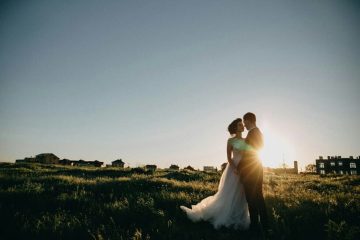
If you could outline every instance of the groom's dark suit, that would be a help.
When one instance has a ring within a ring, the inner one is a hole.
[[[267,227],[267,216],[263,194],[262,190],[263,176],[263,170],[261,162],[258,155],[258,150],[263,147],[263,137],[261,131],[256,127],[249,131],[245,141],[252,148],[248,151],[244,151],[243,158],[240,162],[238,168],[242,182],[244,187],[249,209],[251,223],[251,227],[255,227],[259,222],[259,215],[262,226]]]

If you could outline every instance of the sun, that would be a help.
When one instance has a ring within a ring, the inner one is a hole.
[[[263,130],[264,140],[264,145],[263,149],[259,153],[264,167],[269,167],[274,168],[283,167],[284,163],[285,165],[291,168],[295,159],[295,149],[290,141],[283,137],[281,137],[275,134],[268,129]]]

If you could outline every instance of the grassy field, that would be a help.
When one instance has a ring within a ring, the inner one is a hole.
[[[130,169],[64,167],[47,165],[7,164],[3,162],[0,166],[0,239],[249,239],[248,233],[225,228],[214,230],[208,222],[191,223],[179,208],[180,204],[189,206],[216,192],[220,173],[189,172],[188,171],[172,172],[160,170],[153,173]],[[264,179],[264,193],[273,233],[270,239],[360,239],[360,176],[332,176],[322,177],[314,175],[268,175]]]

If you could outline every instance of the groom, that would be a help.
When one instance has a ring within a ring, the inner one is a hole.
[[[256,230],[261,224],[264,229],[267,229],[268,225],[267,215],[266,210],[265,203],[262,190],[263,178],[263,170],[261,162],[258,155],[258,150],[263,147],[263,139],[262,134],[259,129],[256,125],[256,117],[254,113],[248,112],[243,116],[244,124],[248,132],[247,136],[245,141],[250,147],[249,151],[245,151],[243,158],[240,162],[238,166],[238,171],[244,187],[246,197],[248,204],[250,216],[250,230]]]

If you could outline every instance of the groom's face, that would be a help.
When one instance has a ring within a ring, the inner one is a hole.
[[[249,126],[250,128],[249,124],[250,124],[248,120],[244,120],[244,124],[247,130],[249,130]]]

